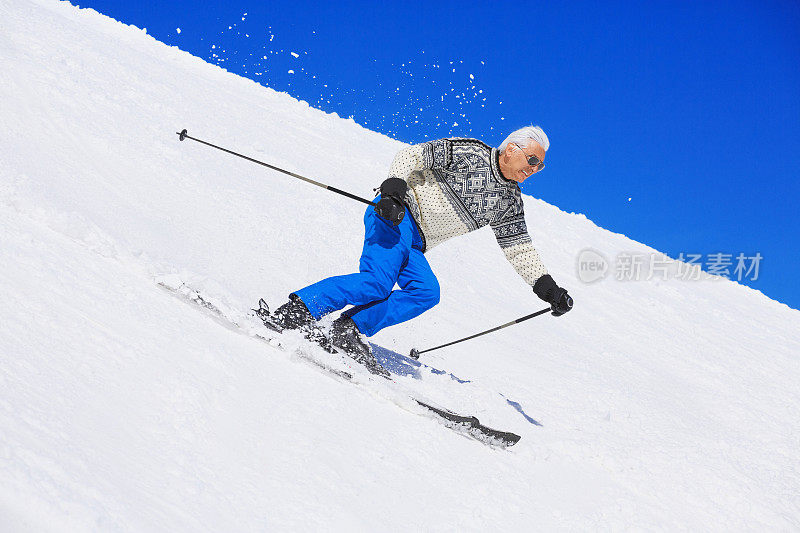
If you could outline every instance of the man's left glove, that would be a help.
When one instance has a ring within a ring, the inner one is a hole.
[[[393,177],[386,180],[381,184],[380,190],[381,198],[375,207],[376,213],[396,226],[402,222],[405,214],[405,206],[403,202],[407,189],[407,183],[402,179]]]
[[[556,285],[550,274],[547,274],[540,277],[533,286],[533,291],[540,299],[551,304],[552,315],[556,316],[560,316],[571,310],[573,306],[573,300],[568,294],[566,290]]]

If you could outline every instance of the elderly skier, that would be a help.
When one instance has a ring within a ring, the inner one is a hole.
[[[506,258],[540,298],[551,305],[553,315],[560,316],[572,309],[572,298],[549,275],[527,232],[519,183],[544,168],[545,153],[549,148],[549,139],[539,126],[527,126],[511,133],[496,150],[475,139],[442,139],[406,147],[398,152],[391,165],[388,178],[381,185],[376,207],[369,206],[364,216],[365,238],[358,273],[331,277],[291,293],[288,302],[275,310],[274,319],[283,329],[301,329],[311,338],[318,340],[323,336],[315,322],[323,316],[352,304],[331,326],[329,342],[368,366],[377,364],[363,335],[372,336],[382,329],[411,319],[436,305],[440,299],[438,282],[423,253],[444,241],[488,225],[492,230]]]

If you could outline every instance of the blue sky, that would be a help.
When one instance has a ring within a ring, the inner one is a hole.
[[[648,244],[670,255],[726,253],[762,256],[758,280],[745,283],[795,308],[800,308],[800,283],[796,282],[800,225],[796,218],[800,187],[800,3],[793,1],[668,2],[341,2],[337,3],[253,2],[196,3],[183,0],[168,2],[129,2],[98,0],[79,4],[146,30],[156,38],[258,82],[403,141],[416,142],[447,136],[470,136],[496,146],[511,129],[532,123],[541,124],[551,138],[546,170],[527,181],[522,190],[569,211],[583,213],[599,225]],[[536,223],[529,219],[532,236],[536,241]]]

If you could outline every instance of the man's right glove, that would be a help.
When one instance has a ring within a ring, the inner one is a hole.
[[[407,184],[403,179],[393,177],[386,180],[381,184],[380,190],[381,198],[378,202],[375,208],[376,213],[396,226],[402,222],[405,214],[405,206],[403,202],[407,189]]]
[[[540,299],[551,304],[552,315],[556,316],[560,316],[571,310],[573,306],[573,301],[565,289],[558,287],[550,275],[547,274],[540,277],[533,286],[533,291]]]

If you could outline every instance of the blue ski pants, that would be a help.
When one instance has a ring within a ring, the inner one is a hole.
[[[422,252],[423,242],[416,225],[408,209],[401,224],[396,226],[376,214],[373,207],[369,205],[364,216],[365,235],[358,273],[330,277],[295,292],[316,319],[349,305],[355,306],[342,314],[352,318],[361,333],[371,336],[386,327],[412,319],[436,305],[440,298],[439,284]],[[396,283],[400,290],[393,290]]]

